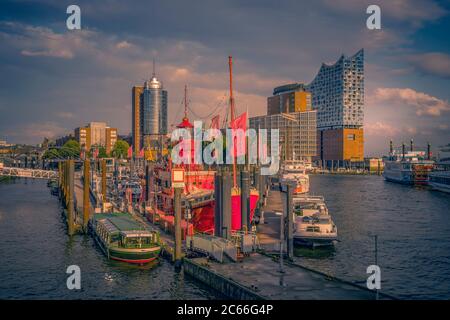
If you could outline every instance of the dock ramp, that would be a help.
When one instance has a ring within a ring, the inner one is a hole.
[[[207,255],[222,263],[228,258],[235,262],[237,261],[237,249],[235,245],[232,241],[222,238],[206,234],[196,234],[191,236],[187,236],[187,245],[189,249],[193,251],[202,253]]]

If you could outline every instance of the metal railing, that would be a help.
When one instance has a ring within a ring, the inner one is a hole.
[[[56,171],[36,169],[19,168],[13,167],[3,167],[1,168],[0,169],[0,176],[11,176],[27,178],[48,179],[57,179],[58,177],[58,172]]]

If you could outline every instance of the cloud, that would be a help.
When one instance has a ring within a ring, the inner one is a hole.
[[[371,103],[390,103],[397,106],[405,105],[407,106],[414,107],[418,116],[426,115],[435,117],[439,116],[444,112],[450,111],[450,106],[449,102],[435,97],[425,93],[416,91],[410,88],[377,88],[372,96],[370,96]]]
[[[126,49],[131,47],[132,45],[132,44],[126,41],[122,41],[116,44],[116,48],[121,49]]]
[[[75,115],[71,112],[58,112],[58,117],[65,119],[71,119],[75,117]]]
[[[10,140],[22,141],[32,136],[37,141],[42,141],[44,137],[51,138],[55,138],[67,132],[68,130],[62,127],[57,123],[50,121],[47,122],[39,123],[26,124],[15,126],[6,132],[7,136],[13,138]]]
[[[400,131],[398,127],[392,126],[386,123],[379,121],[378,121],[374,123],[367,123],[365,124],[364,129],[367,135],[377,136],[390,137],[397,135]]]
[[[418,71],[424,74],[450,79],[450,55],[448,54],[437,52],[428,53],[412,55],[406,57],[407,61]]]
[[[386,18],[391,20],[405,22],[417,26],[426,21],[431,21],[439,19],[447,14],[447,10],[441,6],[437,2],[426,0],[394,0],[388,1],[358,0],[323,0],[322,3],[328,8],[341,13],[345,13],[353,15],[356,13],[360,13],[365,14],[365,9],[372,4],[376,4],[380,6],[381,11],[382,21]]]

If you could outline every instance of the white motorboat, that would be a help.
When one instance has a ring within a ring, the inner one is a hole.
[[[338,240],[337,228],[328,212],[327,206],[323,203],[317,205],[317,209],[311,209],[314,211],[307,211],[307,214],[295,217],[295,224],[294,241],[296,244],[314,247],[321,246],[332,246]]]
[[[302,161],[298,161],[286,160],[281,167],[279,179],[280,184],[283,191],[286,191],[286,186],[288,183],[294,185],[293,195],[308,193],[309,191],[309,177],[307,173],[306,174],[306,169],[305,165]]]

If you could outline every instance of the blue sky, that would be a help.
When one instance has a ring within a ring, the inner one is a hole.
[[[365,79],[366,83],[365,128],[366,155],[384,154],[391,138],[397,146],[411,138],[424,147],[428,140],[435,146],[450,143],[450,42],[448,38],[450,27],[450,3],[446,1],[415,0],[367,1],[362,0],[280,1],[255,0],[191,1],[108,1],[1,1],[0,11],[0,139],[5,138],[11,142],[38,143],[46,136],[53,137],[71,132],[76,127],[91,121],[105,121],[125,135],[131,131],[131,86],[141,83],[152,74],[152,58],[157,60],[157,74],[169,92],[169,124],[177,123],[181,118],[181,102],[185,83],[189,88],[190,104],[198,116],[204,116],[223,102],[227,92],[227,55],[233,55],[237,109],[241,111],[249,110],[251,116],[266,113],[266,97],[271,95],[273,87],[290,82],[311,82],[323,62],[334,62],[342,54],[351,55],[361,48],[365,48]],[[82,30],[66,30],[66,8],[71,3],[81,7]],[[381,8],[382,30],[366,29],[366,9],[369,4],[378,4]]]

